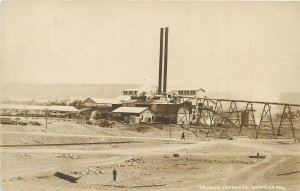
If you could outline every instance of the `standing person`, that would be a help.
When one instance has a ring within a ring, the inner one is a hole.
[[[185,140],[185,132],[183,131],[181,136],[181,140]]]

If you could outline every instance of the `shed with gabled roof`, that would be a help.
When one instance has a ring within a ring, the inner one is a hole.
[[[152,110],[147,107],[120,107],[112,111],[113,114],[115,114],[115,116],[127,122],[132,123],[141,123],[139,122],[150,123],[155,122],[156,115],[155,114]]]

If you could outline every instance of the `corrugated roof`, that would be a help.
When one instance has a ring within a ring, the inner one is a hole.
[[[78,111],[75,107],[71,106],[66,106],[54,105],[50,105],[52,106],[48,107],[48,110],[54,111],[58,111],[73,112],[78,112]]]
[[[137,114],[141,113],[147,109],[149,108],[147,107],[120,107],[115,110],[111,112],[116,113],[135,113]]]
[[[116,99],[112,99],[100,98],[88,98],[85,100],[89,99],[92,99],[94,101],[98,104],[121,104],[121,101]]]

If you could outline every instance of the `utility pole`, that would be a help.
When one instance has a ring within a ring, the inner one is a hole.
[[[46,122],[45,133],[47,133],[47,122],[48,112],[46,108],[45,112],[46,118]]]
[[[25,105],[25,119],[27,119],[27,110]]]
[[[171,112],[169,102],[168,103],[169,117],[169,129],[170,139],[172,137],[171,126]]]

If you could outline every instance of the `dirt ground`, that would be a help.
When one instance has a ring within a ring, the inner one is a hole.
[[[260,139],[256,140],[245,137],[235,137],[231,140],[214,138],[196,137],[191,131],[185,131],[186,140],[180,140],[183,129],[179,126],[147,125],[121,125],[110,128],[103,128],[90,125],[82,125],[70,120],[49,119],[46,133],[45,119],[31,119],[40,122],[41,126],[26,125],[28,126],[1,125],[1,188],[6,191],[27,190],[61,190],[65,191],[74,190],[296,190],[300,190],[300,149],[298,140],[290,139]],[[3,147],[3,145],[32,144],[58,144],[60,143],[99,143],[99,144],[65,145],[30,146],[16,147]],[[57,171],[79,178],[77,183],[72,183],[54,176]],[[248,157],[257,153],[266,157],[261,159]],[[117,181],[113,181],[113,169],[117,169]],[[108,142],[115,142],[110,144],[100,144]],[[172,154],[179,154],[178,158]]]

